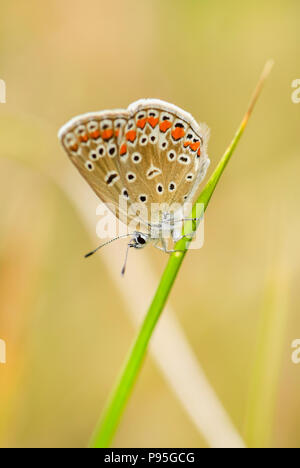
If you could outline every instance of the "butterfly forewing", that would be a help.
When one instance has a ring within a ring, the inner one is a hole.
[[[119,209],[120,197],[130,205],[139,203],[143,208],[142,213],[147,213],[146,226],[150,221],[151,212],[157,222],[161,212],[153,213],[153,204],[157,205],[161,204],[168,205],[177,204],[181,206],[194,196],[199,184],[204,177],[209,163],[206,151],[209,133],[206,126],[197,124],[191,115],[172,105],[159,100],[150,99],[138,101],[130,105],[128,109],[87,114],[73,119],[62,128],[59,135],[65,150],[76,167],[102,201],[113,206],[116,216],[120,216]]]

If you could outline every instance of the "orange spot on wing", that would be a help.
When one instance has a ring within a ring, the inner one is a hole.
[[[120,150],[120,154],[122,157],[125,153],[126,155],[127,150],[127,146],[125,142],[124,144],[121,145]]]
[[[201,147],[200,146],[197,153],[197,157],[198,155],[200,158],[201,154]]]
[[[79,146],[78,145],[76,142],[75,144],[73,144],[70,148],[71,151],[75,151],[76,152],[77,151]]]
[[[159,119],[157,118],[151,117],[150,116],[147,120],[151,127],[154,128],[155,128],[158,123]]]
[[[98,139],[100,136],[100,131],[98,130],[96,130],[90,133],[91,138],[96,139]]]
[[[120,132],[119,128],[118,130],[117,128],[115,131],[115,136],[118,137]]]
[[[79,141],[81,142],[85,142],[85,143],[89,140],[89,136],[86,134],[82,135],[79,136]]]
[[[137,122],[137,124],[136,124],[138,128],[143,129],[144,129],[145,126],[147,122],[147,119],[145,118],[141,119],[140,118]]]
[[[190,141],[185,141],[183,146],[186,148],[190,146],[191,145]]]
[[[190,143],[190,149],[193,151],[197,151],[197,150],[200,146],[200,142],[196,142],[194,143]]]
[[[171,122],[166,120],[166,121],[161,122],[159,127],[161,132],[165,133],[172,125],[172,123]]]
[[[126,140],[132,142],[134,142],[136,138],[136,132],[135,130],[131,130],[127,132],[126,135]]]
[[[110,139],[113,135],[113,130],[111,129],[107,129],[102,132],[102,137],[104,141],[105,139],[105,141]]]
[[[176,127],[172,132],[172,136],[174,140],[178,140],[182,138],[185,134],[185,133],[184,129],[180,127]]]

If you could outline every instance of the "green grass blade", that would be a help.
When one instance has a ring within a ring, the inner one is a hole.
[[[183,251],[171,254],[168,262],[161,279],[153,300],[131,350],[115,387],[92,439],[91,444],[91,448],[98,448],[109,447],[119,423],[120,419],[145,356],[148,344],[171,290],[187,251],[188,245],[187,240],[183,239],[176,244],[175,249]],[[193,217],[195,216],[199,217],[199,213],[197,213],[197,205],[202,204],[204,212],[207,207],[220,178],[230,159],[245,129],[255,104],[265,81],[272,67],[273,63],[270,60],[266,65],[256,88],[248,109],[232,141],[195,204],[192,213]],[[198,223],[190,221],[185,224],[184,231],[187,234],[195,232]]]

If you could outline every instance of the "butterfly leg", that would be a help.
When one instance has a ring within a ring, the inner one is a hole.
[[[188,235],[186,234],[185,234],[181,236],[176,240],[179,241],[183,239],[187,239],[189,242],[193,242],[192,241],[194,237],[195,233],[193,233]]]
[[[185,234],[180,236],[177,238],[176,237],[176,242],[181,240],[185,238],[191,243],[196,233],[194,230],[193,232],[189,234]],[[188,221],[199,222],[203,219],[203,216],[196,218],[184,218],[178,222],[184,222]]]
[[[163,252],[168,254],[172,253],[181,252],[181,253],[185,252],[185,250],[173,249],[165,249],[156,245],[154,247],[161,251],[163,251]]]
[[[174,225],[176,225],[180,223],[182,224],[189,221],[200,223],[203,219],[203,216],[199,217],[191,218],[185,218],[179,219],[175,221]]]
[[[162,246],[163,247],[161,247],[156,244],[154,244],[154,247],[161,251],[165,252],[163,253],[168,253],[168,254],[172,253],[181,252],[185,252],[184,250],[174,249],[168,249],[166,243],[164,239],[160,239]]]

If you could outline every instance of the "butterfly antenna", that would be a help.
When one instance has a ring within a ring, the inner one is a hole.
[[[123,267],[121,271],[121,275],[124,276],[125,274],[127,264],[128,256],[129,251],[132,246],[133,248],[133,245],[129,243],[127,247],[125,258],[125,259]]]
[[[126,235],[122,235],[108,241],[98,246],[97,248],[90,252],[85,255],[84,258],[87,258],[94,254],[103,247],[121,238],[123,238],[131,236],[133,234],[128,234]]]

